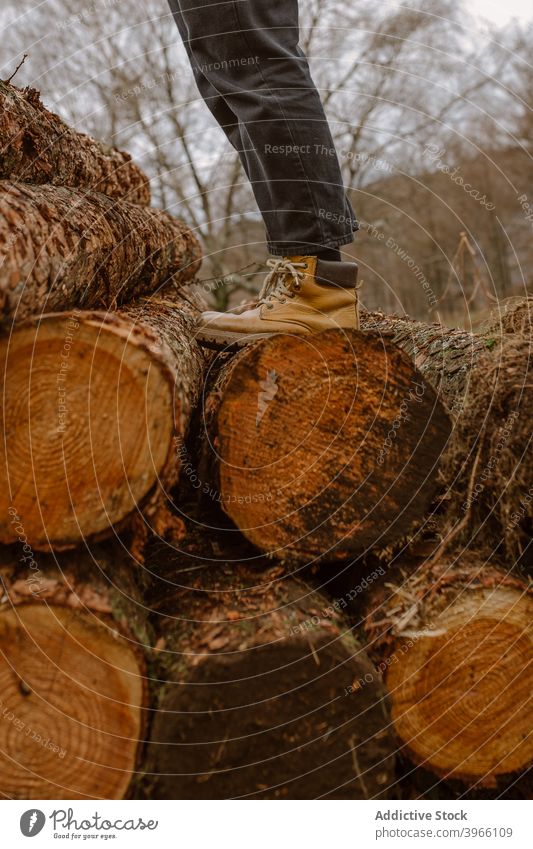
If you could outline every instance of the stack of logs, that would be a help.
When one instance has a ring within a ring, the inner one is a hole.
[[[532,513],[530,420],[532,405],[530,302],[521,300],[499,313],[477,334],[364,312],[361,332],[330,330],[312,337],[274,336],[234,354],[205,352],[194,337],[200,303],[194,283],[202,259],[198,241],[184,223],[151,206],[147,179],[128,156],[75,132],[42,106],[37,92],[0,82],[0,355],[2,379],[2,433],[0,507],[0,793],[6,798],[380,798],[510,792],[533,761],[530,715],[533,596],[525,578]]]

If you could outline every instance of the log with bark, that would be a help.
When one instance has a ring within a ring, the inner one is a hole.
[[[533,443],[531,429],[533,414],[533,378],[532,338],[526,320],[531,311],[528,299],[515,301],[499,322],[476,335],[438,325],[425,325],[410,319],[363,313],[362,326],[397,344],[411,356],[420,371],[439,393],[454,417],[454,427],[440,466],[441,490],[437,510],[439,536],[450,543],[467,544],[476,534],[478,547],[483,537],[489,552],[495,545],[502,544],[504,556],[513,562],[522,556],[530,537],[533,508],[531,469],[533,465]]]
[[[374,333],[398,346],[409,355],[425,378],[433,385],[452,413],[460,415],[465,402],[471,374],[478,364],[482,363],[487,353],[497,345],[492,333],[487,338],[456,328],[452,329],[437,323],[427,324],[412,319],[407,316],[398,317],[375,312],[361,311],[361,328],[365,331]]]
[[[134,577],[136,569],[121,549],[78,550],[59,562],[49,554],[35,557],[21,517],[11,513],[18,530],[18,545],[0,552],[0,576],[3,584],[0,608],[0,794],[3,798],[28,799],[121,799],[126,793],[141,756],[141,746],[147,725],[148,704],[145,655],[151,643],[145,608]]]
[[[307,337],[277,335],[246,349],[223,367],[205,405],[206,436],[201,464],[203,480],[210,474],[223,508],[248,539],[258,547],[282,559],[304,562],[320,558],[332,560],[386,546],[404,535],[415,520],[424,515],[436,491],[436,468],[450,432],[448,416],[432,389],[401,350],[376,335],[334,330]]]
[[[202,258],[199,243],[186,225],[161,210],[143,208],[123,201],[116,201],[96,192],[82,192],[62,187],[17,185],[5,182],[0,184],[0,316],[13,316],[17,321],[36,314],[77,308],[92,309],[114,308],[140,296],[150,294],[171,280],[176,286],[191,281],[198,269]]]
[[[194,567],[180,567],[181,555],[155,557],[150,569],[161,577],[155,601],[160,691],[146,760],[143,793],[149,798],[304,798],[386,798],[394,778],[394,748],[389,729],[388,711],[379,677],[339,612],[322,596],[278,566],[257,568],[241,563],[217,564],[195,561]]]
[[[528,295],[524,297],[512,297],[498,303],[497,307],[492,310],[488,319],[484,323],[482,331],[486,336],[493,334],[497,335],[506,334],[515,334],[520,333],[531,336],[533,331],[533,295]]]
[[[73,312],[46,315],[15,326],[0,338],[0,367],[5,378],[3,394],[0,512],[0,542],[10,543],[17,537],[7,509],[15,508],[34,549],[67,549],[86,539],[102,538],[114,530],[133,529],[142,536],[147,523],[156,530],[179,532],[180,519],[167,516],[169,492],[179,475],[181,445],[202,386],[205,358],[194,338],[196,305],[176,296],[170,301],[153,298],[140,305],[115,313]]]
[[[150,191],[148,178],[132,161],[129,154],[104,144],[84,134],[78,133],[65,124],[59,116],[47,110],[41,102],[39,92],[31,88],[20,89],[0,79],[0,178],[24,183],[61,185],[81,189],[91,189],[115,198],[120,198],[133,203],[147,206],[150,202]]]
[[[405,752],[417,763],[443,777],[461,780],[471,785],[495,787],[528,768],[533,762],[533,739],[530,732],[533,683],[532,646],[533,640],[533,591],[526,581],[502,566],[489,561],[475,551],[457,549],[453,557],[417,563],[397,563],[391,567],[386,582],[372,585],[364,598],[362,620],[372,656],[385,677],[391,705],[392,721]]]

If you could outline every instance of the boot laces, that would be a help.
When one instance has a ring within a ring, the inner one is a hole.
[[[293,288],[299,288],[301,279],[305,276],[303,271],[298,269],[307,269],[306,262],[294,262],[288,259],[281,258],[279,259],[267,259],[267,265],[271,270],[266,277],[259,298],[258,305],[267,304],[273,306],[272,302],[274,299],[281,302],[288,297],[293,297]]]

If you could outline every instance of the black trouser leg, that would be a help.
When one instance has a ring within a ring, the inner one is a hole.
[[[315,253],[322,248],[333,248],[351,242],[357,225],[353,211],[344,191],[339,163],[326,117],[304,55],[298,45],[298,0],[169,0],[188,53],[200,93],[240,156],[251,184],[266,227],[269,251],[277,255]]]

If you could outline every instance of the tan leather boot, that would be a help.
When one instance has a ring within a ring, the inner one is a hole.
[[[285,333],[302,335],[333,328],[359,329],[357,282],[357,264],[350,262],[333,262],[321,260],[314,256],[293,256],[277,259],[269,259],[267,264],[271,270],[267,276],[257,304],[253,308],[224,313],[209,311],[202,314],[197,334],[199,341],[211,347],[238,347],[276,333]]]

